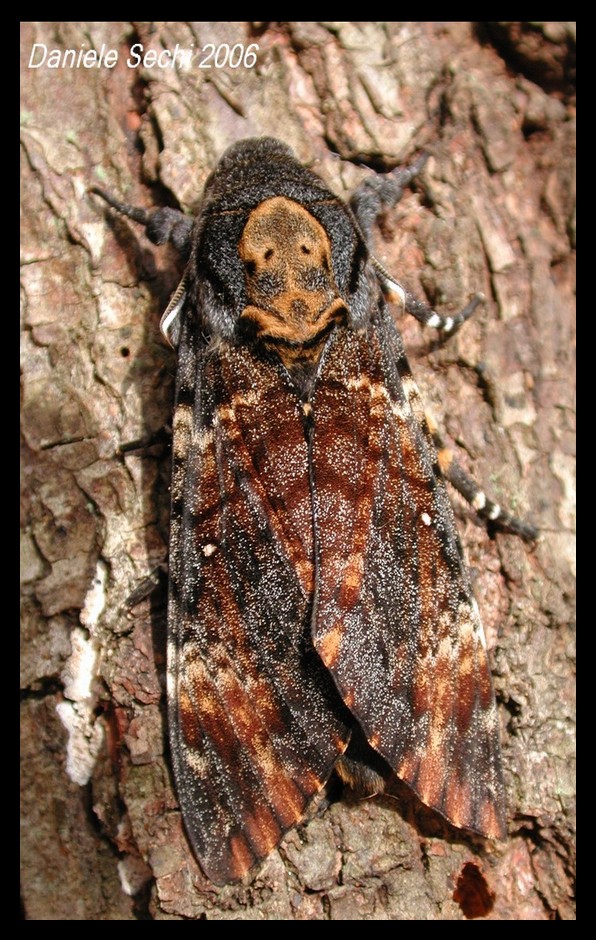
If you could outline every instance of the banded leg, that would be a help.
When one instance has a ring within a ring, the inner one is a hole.
[[[519,519],[505,510],[497,503],[491,500],[455,459],[452,451],[446,445],[438,431],[434,420],[426,413],[426,422],[432,438],[436,446],[439,466],[442,475],[478,514],[482,518],[489,522],[494,523],[501,530],[517,535],[527,541],[535,541],[538,537],[538,530],[532,525]]]

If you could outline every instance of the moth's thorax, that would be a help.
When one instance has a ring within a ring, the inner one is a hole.
[[[302,205],[285,197],[275,197],[263,201],[252,211],[244,228],[238,248],[244,266],[246,287],[249,302],[242,312],[241,319],[258,340],[276,349],[286,365],[291,369],[299,358],[317,361],[321,346],[333,323],[344,318],[347,312],[335,282],[331,260],[331,244],[325,229]]]

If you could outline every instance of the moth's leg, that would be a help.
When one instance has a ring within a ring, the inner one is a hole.
[[[161,245],[170,242],[182,256],[186,257],[190,254],[193,219],[180,211],[169,207],[163,207],[152,210],[147,210],[119,201],[98,187],[92,187],[90,191],[101,197],[105,202],[122,215],[144,226],[146,230],[147,237],[156,245]]]
[[[422,154],[410,167],[398,167],[389,174],[373,176],[366,178],[355,191],[350,200],[350,205],[362,232],[368,244],[372,245],[372,228],[377,218],[386,210],[396,205],[402,197],[404,190],[421,171],[428,160],[428,154]]]
[[[377,218],[385,211],[399,203],[405,189],[422,170],[428,159],[428,154],[424,154],[409,166],[397,168],[390,174],[373,176],[365,179],[352,196],[350,205],[367,243],[372,246],[372,228]],[[473,313],[476,308],[485,299],[481,293],[477,293],[463,310],[454,315],[448,316],[440,314],[427,304],[419,300],[386,271],[377,260],[373,258],[378,277],[385,295],[389,302],[399,303],[409,313],[425,326],[433,328],[445,335],[454,334]]]
[[[167,588],[167,567],[164,563],[153,569],[148,576],[143,579],[126,598],[124,602],[129,611],[140,604],[148,598],[155,592],[159,592],[165,599]]]
[[[378,277],[387,300],[392,303],[400,303],[404,309],[425,326],[435,329],[444,335],[453,335],[471,316],[479,304],[483,303],[486,297],[481,293],[477,293],[461,311],[454,315],[442,315],[424,302],[419,300],[392,278],[380,264],[373,258]]]
[[[482,489],[463,469],[457,462],[441,436],[433,417],[425,410],[416,384],[412,376],[400,342],[400,346],[395,346],[393,351],[399,367],[405,393],[415,419],[430,448],[434,444],[437,454],[438,468],[436,472],[438,480],[446,480],[455,488],[483,519],[505,531],[515,534],[528,541],[535,541],[538,536],[538,530],[530,524],[520,520],[503,509],[496,503],[488,498]]]
[[[495,525],[500,529],[517,535],[527,541],[535,541],[538,537],[538,530],[532,525],[517,518],[500,507],[501,506],[488,498],[480,486],[472,479],[455,459],[453,453],[446,445],[438,431],[435,422],[427,411],[426,416],[427,426],[436,447],[439,466],[442,476],[457,490],[480,517]]]
[[[144,226],[148,237],[156,246],[170,242],[184,258],[188,258],[191,250],[193,220],[180,211],[169,207],[147,210],[119,201],[98,187],[92,187],[90,191],[101,197],[105,202],[122,215]],[[186,301],[187,294],[186,271],[161,318],[160,327],[162,334],[170,346],[176,349],[176,326],[179,315]]]
[[[157,447],[163,450],[171,447],[172,429],[170,423],[165,425],[141,438],[121,443],[118,448],[119,454],[135,454],[139,456],[147,456],[152,448]]]

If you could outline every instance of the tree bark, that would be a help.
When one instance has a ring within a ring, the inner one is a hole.
[[[22,908],[27,919],[527,919],[572,919],[574,854],[574,477],[574,35],[572,24],[366,23],[26,23],[22,24],[22,676]],[[541,539],[533,549],[511,535],[490,536],[459,499],[453,497],[494,664],[508,797],[509,841],[486,852],[463,836],[455,841],[433,815],[416,810],[400,787],[396,797],[360,802],[343,799],[291,834],[246,884],[217,889],[203,876],[184,837],[165,744],[165,574],[167,559],[169,453],[162,432],[170,420],[175,357],[159,338],[158,321],[181,274],[173,253],[152,247],[138,227],[107,212],[87,190],[95,184],[136,205],[172,204],[191,212],[218,157],[235,140],[260,134],[281,137],[342,196],[374,171],[386,171],[426,150],[431,157],[420,179],[383,221],[375,248],[379,259],[406,287],[445,311],[456,311],[479,289],[489,300],[450,342],[438,345],[413,321],[399,321],[425,402],[457,449],[458,458],[499,502],[540,525]],[[257,43],[257,63],[253,67],[170,68],[166,63],[129,68],[132,47],[142,42],[144,52]],[[50,51],[83,48],[118,50],[116,66],[49,67]],[[49,48],[43,66],[31,59],[34,42]]]

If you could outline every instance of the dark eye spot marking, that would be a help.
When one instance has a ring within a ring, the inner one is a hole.
[[[311,254],[311,251],[305,244],[301,245],[301,250],[303,254],[307,255]]]
[[[265,251],[264,256],[264,260],[268,260],[273,256],[274,252],[273,248],[269,248]]]

